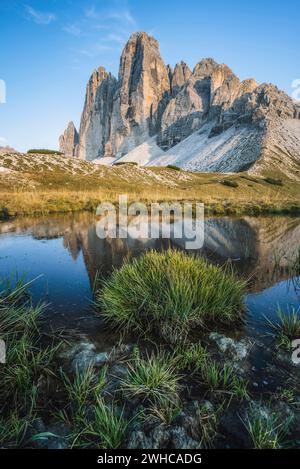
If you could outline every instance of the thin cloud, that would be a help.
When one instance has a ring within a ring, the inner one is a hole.
[[[83,14],[80,20],[75,23],[71,23],[64,26],[64,30],[70,34],[88,39],[80,49],[72,49],[79,54],[90,58],[94,58],[108,51],[117,51],[125,44],[128,37],[136,27],[136,22],[128,6],[112,7],[107,9],[98,7],[92,3],[83,10]]]
[[[126,23],[131,26],[136,26],[136,22],[134,18],[128,9],[124,10],[114,10],[110,11],[107,15],[107,18],[114,20],[116,20],[122,23]]]
[[[90,58],[94,58],[98,56],[100,54],[104,52],[111,51],[112,49],[111,47],[106,45],[100,44],[92,44],[94,45],[89,45],[88,47],[81,49],[78,50],[79,53],[85,56]]]
[[[125,41],[124,37],[121,36],[113,33],[111,33],[104,39],[109,42],[113,42],[117,43],[121,45],[123,45]]]
[[[67,25],[62,28],[63,30],[64,31],[71,35],[75,36],[76,37],[80,37],[82,33],[81,29],[76,25],[74,24],[69,24],[71,25]]]
[[[136,26],[136,21],[128,8],[122,9],[112,9],[107,11],[103,10],[97,10],[94,5],[85,10],[85,17],[92,20],[114,20],[118,22],[132,26]]]
[[[94,6],[93,6],[89,7],[89,8],[85,10],[85,16],[88,18],[92,18],[96,19],[98,18],[98,14]]]
[[[48,12],[43,12],[36,10],[30,6],[26,5],[25,7],[27,15],[27,18],[32,20],[33,21],[37,24],[42,25],[47,25],[56,20],[56,16],[54,13]]]

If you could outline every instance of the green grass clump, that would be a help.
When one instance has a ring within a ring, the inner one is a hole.
[[[168,167],[166,168],[178,171],[181,171],[181,168],[175,165],[170,164],[166,166]]]
[[[124,393],[130,398],[136,397],[152,405],[178,401],[179,377],[176,373],[169,359],[166,355],[161,353],[162,354],[147,356],[145,359],[137,356],[132,363],[129,364],[129,371],[123,381],[122,388]]]
[[[118,162],[113,163],[113,166],[117,166],[128,165],[138,166],[138,163],[136,162],[129,162],[131,161],[125,162],[120,162],[116,161]]]
[[[40,305],[33,307],[28,298],[26,291],[28,285],[23,285],[19,283],[12,289],[8,288],[0,292],[0,332],[1,338],[5,341],[7,350],[6,357],[6,366],[0,368],[0,377],[1,383],[0,396],[0,400],[13,400],[16,405],[25,405],[32,400],[32,393],[34,389],[34,384],[41,375],[51,374],[50,365],[61,343],[54,344],[41,348],[39,344],[38,319],[44,310],[44,306]]]
[[[70,416],[66,410],[60,410],[57,414],[57,418],[63,422],[70,429],[70,433],[66,435],[66,439],[70,448],[90,448],[117,449],[123,444],[126,436],[129,423],[124,417],[123,411],[114,406],[114,403],[107,405],[101,396],[95,396],[94,403],[85,408],[78,408],[78,401],[73,408],[73,403],[69,403],[73,409]]]
[[[0,220],[8,220],[10,216],[9,213],[9,211],[7,207],[0,207]]]
[[[163,423],[166,425],[172,425],[180,413],[182,409],[179,402],[174,401],[174,402],[167,399],[162,398],[159,402],[155,403],[150,407],[149,411],[151,417],[155,417],[159,419]]]
[[[288,388],[282,387],[274,394],[273,394],[272,398],[275,402],[279,400],[279,401],[283,401],[290,405],[290,406],[295,407],[298,411],[300,408],[300,403],[297,399],[297,392],[295,388]]]
[[[173,361],[175,367],[180,370],[199,371],[202,367],[204,363],[208,358],[208,353],[205,347],[203,347],[199,342],[194,344],[188,344],[180,345],[176,347],[174,352]]]
[[[300,337],[300,309],[296,310],[293,308],[287,311],[284,311],[280,308],[278,308],[277,315],[277,321],[272,321],[266,317],[267,322],[271,327],[277,339],[279,347],[283,347],[287,349],[291,348],[292,341]]]
[[[273,177],[268,177],[264,179],[265,181],[266,182],[270,184],[279,186],[283,186],[283,183],[281,179],[271,178]]]
[[[65,408],[57,413],[57,418],[62,421],[70,428],[70,432],[66,437],[70,447],[83,448],[89,448],[93,447],[111,449],[119,448],[124,440],[128,424],[123,415],[123,411],[119,412],[113,405],[108,406],[103,399],[102,394],[103,388],[106,382],[106,376],[107,370],[105,366],[98,374],[91,364],[83,371],[76,370],[75,375],[71,379],[61,370],[61,375],[63,387],[67,404]]]
[[[200,325],[208,321],[215,321],[228,324],[240,319],[244,304],[245,283],[236,279],[231,271],[224,271],[201,258],[197,258],[178,251],[170,250],[163,253],[151,251],[129,263],[123,265],[120,270],[115,270],[110,278],[104,282],[103,288],[96,295],[96,303],[105,319],[126,330],[134,330],[141,334],[152,333],[172,342],[185,338],[191,328]]]
[[[93,417],[88,424],[84,432],[86,436],[97,442],[97,447],[105,449],[115,449],[120,448],[124,441],[128,426],[128,422],[123,415],[123,410],[119,414],[115,408],[107,405],[106,405],[102,399],[98,399],[97,403],[93,408]]]
[[[233,180],[226,179],[222,181],[221,180],[221,184],[222,184],[229,187],[236,188],[239,186],[237,182]]]
[[[71,448],[91,448],[116,449],[120,447],[124,442],[129,422],[123,417],[123,411],[119,412],[113,405],[107,405],[101,397],[98,397],[95,404],[89,407],[89,411],[85,413],[78,413],[75,420],[68,418],[64,412],[60,412],[61,419],[73,430],[67,437]]]
[[[248,399],[247,382],[242,378],[238,376],[236,372],[231,365],[226,363],[222,365],[212,360],[208,359],[203,364],[200,371],[202,380],[205,385],[212,391],[222,391],[230,393],[234,397],[238,399]]]
[[[51,345],[41,344],[41,335],[39,331],[39,319],[44,310],[44,305],[32,306],[27,290],[28,286],[19,281],[13,288],[9,283],[0,293],[0,336],[6,343],[6,363],[0,367],[0,407],[1,411],[0,426],[0,446],[7,448],[14,447],[18,448],[28,444],[29,438],[40,402],[44,397],[45,388],[41,391],[40,382],[47,386],[50,378],[54,376],[53,367],[54,358],[63,342],[53,338]]]
[[[285,441],[291,421],[291,419],[287,419],[286,421],[281,421],[279,416],[272,412],[268,408],[264,411],[259,411],[253,405],[249,411],[244,422],[243,422],[248,432],[255,449],[277,449],[281,448],[285,445]]]
[[[4,418],[5,417],[0,417],[0,448],[3,447],[7,448],[14,447],[21,447],[25,439],[28,428],[28,421],[19,417],[18,412],[14,411]]]
[[[31,149],[26,152],[29,154],[37,154],[54,155],[63,155],[63,153],[59,151],[55,150],[45,149]]]
[[[82,371],[76,370],[74,377],[71,379],[61,370],[62,381],[68,398],[68,402],[72,402],[72,407],[76,409],[76,412],[81,412],[85,406],[97,399],[101,392],[105,384],[106,374],[106,370],[105,366],[97,376],[96,372],[91,364],[87,368]]]

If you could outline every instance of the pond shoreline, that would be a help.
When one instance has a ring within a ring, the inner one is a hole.
[[[255,217],[264,216],[291,216],[296,217],[300,215],[300,204],[296,204],[291,203],[287,205],[264,205],[266,204],[259,205],[255,203],[233,204],[235,203],[217,203],[209,204],[205,203],[200,200],[193,200],[192,203],[204,203],[204,209],[205,215],[212,216],[241,216],[246,215]],[[71,214],[88,212],[89,213],[96,213],[97,206],[102,202],[101,200],[95,203],[95,201],[85,202],[83,206],[75,209],[71,207],[65,209],[49,207],[43,207],[43,209],[28,210],[24,209],[21,211],[11,213],[6,207],[0,207],[0,221],[14,220],[21,217],[31,216],[35,217],[58,214]],[[178,202],[183,203],[192,200],[186,199],[175,199],[173,200],[160,200],[159,203],[169,202],[167,203]],[[118,202],[112,201],[113,205],[117,206]],[[146,203],[149,208],[151,202],[147,201]],[[85,206],[89,204],[89,208]]]

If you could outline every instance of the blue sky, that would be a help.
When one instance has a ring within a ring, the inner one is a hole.
[[[110,71],[117,75],[120,53],[130,33],[141,29],[153,35],[159,40],[162,55],[166,63],[174,64],[183,58],[191,68],[203,57],[212,57],[219,62],[228,64],[241,79],[253,77],[260,82],[272,82],[291,94],[291,82],[300,77],[300,48],[299,44],[300,4],[299,0],[273,1],[201,0],[51,0],[0,0],[0,55],[1,59],[0,78],[6,82],[6,104],[0,104],[0,145],[8,144],[22,151],[32,147],[57,148],[58,138],[69,120],[73,120],[78,127],[84,99],[86,82],[94,68],[103,65]]]

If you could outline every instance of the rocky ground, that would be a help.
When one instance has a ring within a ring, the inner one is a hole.
[[[265,353],[265,347],[262,342],[247,338],[235,338],[216,332],[210,334],[204,339],[210,353],[220,364],[229,363],[235,368],[237,375],[247,380],[249,395],[240,400],[225,391],[207,389],[195,371],[188,379],[183,372],[181,383],[182,388],[180,401],[172,415],[150,413],[146,403],[137,398],[128,400],[122,392],[122,387],[134,355],[134,344],[119,345],[110,350],[100,351],[101,347],[84,337],[66,352],[62,355],[66,371],[75,377],[77,370],[83,373],[90,364],[100,373],[104,366],[107,370],[104,387],[101,392],[108,406],[113,406],[114,411],[121,412],[124,418],[133,423],[129,426],[123,448],[158,449],[165,448],[188,449],[211,447],[220,448],[251,448],[255,443],[249,430],[249,420],[263,423],[266,427],[271,424],[275,433],[279,429],[279,446],[296,447],[300,444],[300,398],[299,392],[300,368],[292,363],[289,353],[269,349],[269,360],[263,371],[257,369],[257,355]],[[49,432],[53,435],[37,441],[34,446],[46,448],[63,448],[71,445],[68,436],[72,430],[69,425],[62,423],[45,422],[39,418],[36,429],[40,432]]]

